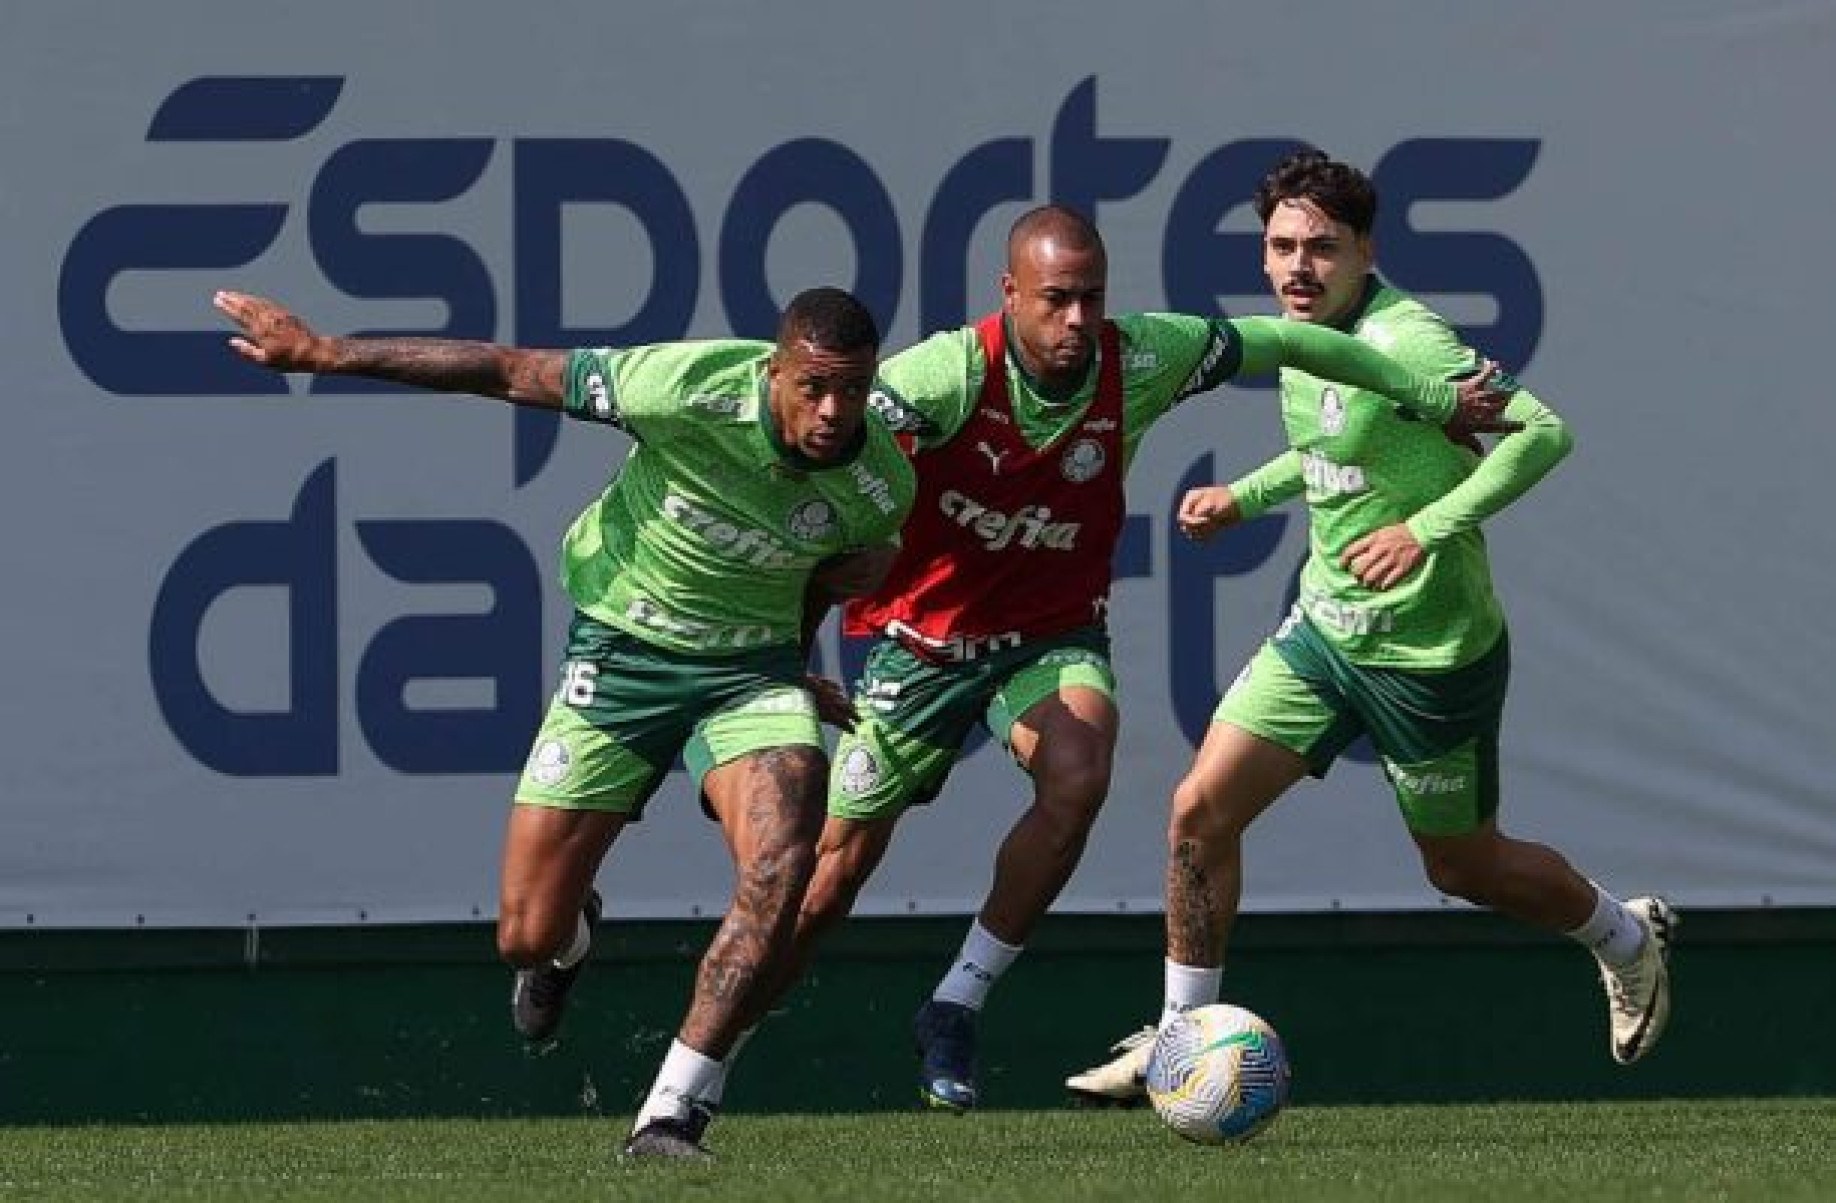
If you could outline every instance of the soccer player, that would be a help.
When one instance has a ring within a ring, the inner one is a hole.
[[[818,867],[797,928],[801,959],[821,933],[843,919],[887,848],[901,813],[938,795],[972,725],[981,722],[1032,778],[1033,798],[997,851],[992,886],[958,956],[913,1020],[924,1100],[957,1112],[977,1104],[975,1021],[991,985],[1012,961],[1073,871],[1109,784],[1118,720],[1105,619],[1114,548],[1125,517],[1123,473],[1146,429],[1179,401],[1246,372],[1270,372],[1287,363],[1358,386],[1364,405],[1388,413],[1399,401],[1437,430],[1465,399],[1466,417],[1493,419],[1504,401],[1483,376],[1462,386],[1412,372],[1336,331],[1266,318],[1230,319],[1142,313],[1105,320],[1106,252],[1096,229],[1071,209],[1049,204],[1021,215],[1009,234],[1002,309],[971,326],[938,334],[887,360],[874,406],[913,444],[920,492],[886,583],[847,610],[847,630],[876,636],[855,696],[861,720],[837,745]]]
[[[701,1138],[724,1089],[726,1061],[760,992],[779,977],[815,858],[827,764],[817,709],[804,677],[808,632],[804,597],[819,562],[824,580],[868,587],[884,569],[915,492],[912,468],[883,422],[867,414],[881,340],[873,318],[848,292],[825,287],[800,293],[783,313],[775,344],[732,339],[604,349],[530,350],[435,338],[323,338],[271,300],[219,291],[214,303],[242,329],[232,348],[277,372],[348,373],[440,390],[481,394],[623,429],[634,442],[626,463],[564,536],[561,573],[575,608],[556,695],[537,734],[514,798],[503,853],[498,951],[516,970],[511,1010],[516,1029],[533,1042],[550,1037],[587,954],[601,903],[592,883],[609,848],[683,754],[736,865],[733,901],[701,962],[688,1011],[623,1149],[630,1156],[706,1157]]]
[[[1163,1018],[1219,998],[1226,940],[1240,904],[1244,828],[1305,775],[1320,776],[1359,735],[1369,735],[1430,882],[1440,891],[1575,939],[1597,957],[1609,1005],[1611,1053],[1622,1064],[1647,1055],[1663,1031],[1670,1005],[1666,955],[1677,918],[1660,897],[1617,899],[1580,874],[1556,850],[1503,834],[1498,823],[1498,740],[1509,667],[1506,623],[1493,589],[1481,524],[1536,484],[1570,449],[1572,440],[1562,420],[1528,391],[1516,391],[1503,415],[1516,429],[1485,456],[1300,367],[1281,372],[1282,413],[1290,450],[1228,486],[1193,489],[1178,507],[1182,532],[1200,540],[1304,493],[1310,517],[1310,545],[1296,606],[1222,697],[1206,737],[1172,798],[1166,888],[1166,958]],[[1260,185],[1253,204],[1264,224],[1264,267],[1285,316],[1294,323],[1348,331],[1428,375],[1469,370],[1477,358],[1442,317],[1382,281],[1374,272],[1376,192],[1362,172],[1310,149],[1281,161]],[[1140,1097],[1154,1028],[1118,1043],[1115,1059],[1067,1079],[1067,1088],[1088,1098],[1125,1101]]]

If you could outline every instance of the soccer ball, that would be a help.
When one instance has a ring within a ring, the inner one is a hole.
[[[1286,1103],[1290,1087],[1290,1066],[1280,1037],[1262,1018],[1244,1008],[1215,1003],[1168,1018],[1157,1034],[1146,1070],[1146,1091],[1157,1114],[1177,1135],[1201,1144],[1221,1144],[1248,1140],[1268,1126]]]

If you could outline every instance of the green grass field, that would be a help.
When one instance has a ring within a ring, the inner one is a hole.
[[[957,1200],[981,1203],[1239,1198],[1264,1203],[1286,1200],[1680,1200],[1828,1200],[1836,1196],[1836,1099],[1405,1107],[1294,1108],[1249,1146],[1209,1149],[1181,1143],[1146,1112],[992,1112],[961,1118],[935,1114],[725,1117],[709,1133],[718,1161],[702,1165],[621,1163],[612,1153],[624,1123],[608,1119],[468,1120],[277,1124],[0,1128],[0,1198],[42,1200],[438,1200],[444,1203],[594,1200],[793,1200],[798,1201]]]

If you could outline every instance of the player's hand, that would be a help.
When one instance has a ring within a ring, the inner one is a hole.
[[[1228,486],[1207,486],[1189,489],[1181,499],[1176,514],[1176,523],[1183,536],[1196,541],[1206,541],[1219,531],[1235,524],[1241,519],[1241,512]]]
[[[220,289],[213,297],[213,305],[241,328],[241,335],[230,337],[229,346],[244,358],[279,372],[315,371],[316,355],[322,340],[300,318],[271,300],[249,294]]]
[[[1353,574],[1364,587],[1373,590],[1385,590],[1403,581],[1420,565],[1426,553],[1405,524],[1400,523],[1378,529],[1354,540],[1339,557],[1341,565]]]
[[[1483,453],[1474,436],[1479,434],[1515,432],[1523,428],[1523,423],[1504,419],[1502,413],[1518,386],[1509,376],[1501,374],[1496,361],[1484,360],[1477,371],[1456,382],[1457,395],[1456,410],[1443,429],[1452,441]]]
[[[813,673],[805,675],[805,683],[815,702],[819,718],[830,725],[844,731],[852,731],[859,720],[859,715],[846,689],[837,681]]]
[[[1483,457],[1486,453],[1486,448],[1475,433],[1463,429],[1455,422],[1450,422],[1442,428],[1445,436],[1449,441],[1471,452],[1476,456]]]

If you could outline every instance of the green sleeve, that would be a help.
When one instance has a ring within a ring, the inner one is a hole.
[[[1241,520],[1247,521],[1301,494],[1305,490],[1299,452],[1291,448],[1228,485],[1238,506]]]
[[[1407,519],[1408,529],[1425,549],[1431,550],[1453,536],[1478,527],[1485,520],[1524,494],[1570,452],[1574,440],[1563,420],[1526,390],[1515,392],[1503,415],[1506,419],[1523,423],[1523,429],[1503,436],[1463,482]]]
[[[1145,434],[1160,418],[1188,397],[1211,390],[1234,377],[1239,366],[1238,340],[1227,319],[1170,313],[1150,312],[1114,315],[1111,320],[1119,332],[1123,383],[1125,458],[1131,464]],[[1095,376],[1094,372],[1088,389],[1094,397]]]
[[[569,352],[566,367],[561,411],[568,417],[607,424],[628,429],[624,414],[613,394],[613,384],[619,352],[610,348],[578,349]]]
[[[1442,424],[1453,416],[1458,398],[1454,384],[1421,375],[1353,337],[1326,327],[1269,317],[1231,318],[1243,347],[1243,372],[1254,374],[1269,374],[1283,367],[1294,368],[1320,378],[1387,395],[1433,423]]]
[[[893,432],[914,435],[921,447],[932,447],[947,442],[965,424],[980,394],[985,367],[979,338],[973,326],[938,333],[880,362],[877,391],[871,402]]]
[[[703,345],[685,342],[620,348],[575,349],[568,357],[562,411],[569,417],[616,426],[640,441],[654,441],[664,436],[680,413],[678,384],[684,372],[693,367]]]

